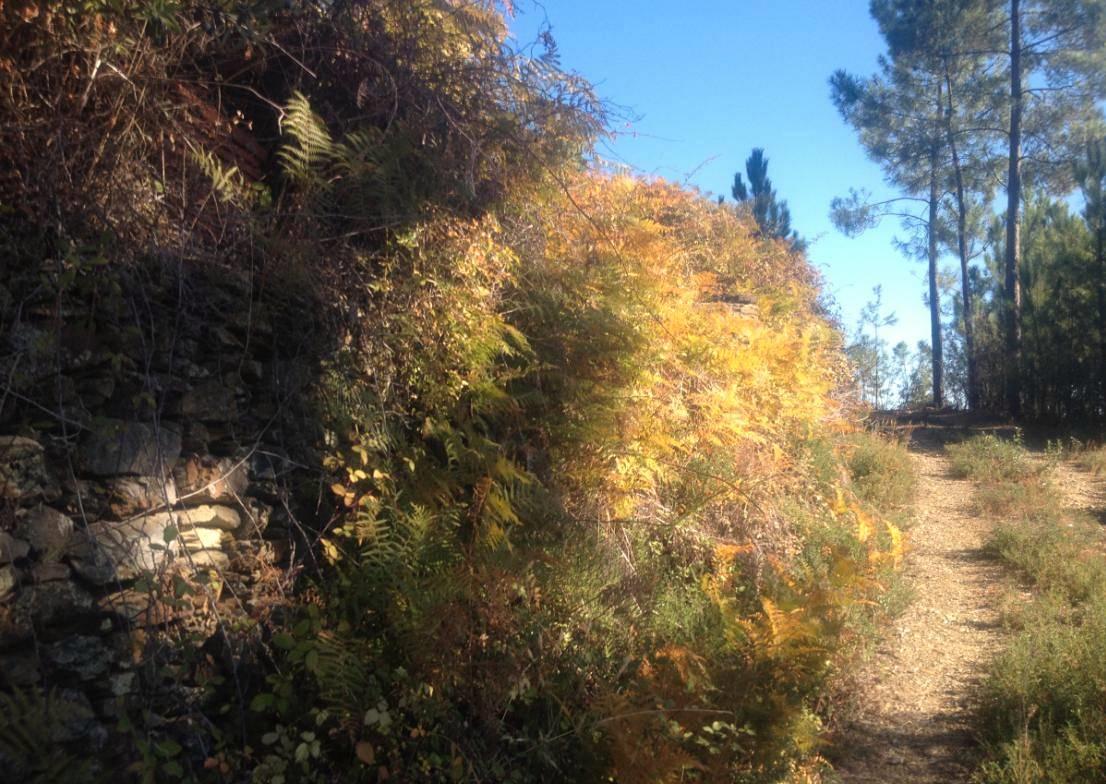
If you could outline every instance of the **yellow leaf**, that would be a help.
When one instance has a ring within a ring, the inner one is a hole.
[[[867,542],[873,532],[872,519],[866,514],[858,508],[853,510],[857,520],[857,537],[860,542]]]
[[[886,526],[892,542],[890,552],[896,566],[901,562],[903,555],[903,536],[901,530],[892,523],[887,520]]]

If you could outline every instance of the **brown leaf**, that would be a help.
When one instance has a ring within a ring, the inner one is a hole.
[[[358,759],[365,765],[371,765],[375,758],[375,751],[373,745],[367,741],[362,740],[357,743],[355,747],[355,752]]]

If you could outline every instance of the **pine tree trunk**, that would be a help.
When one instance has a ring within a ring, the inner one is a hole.
[[[967,402],[969,410],[976,410],[979,405],[978,370],[976,360],[974,341],[973,306],[969,270],[969,263],[967,243],[967,209],[963,173],[953,126],[953,117],[954,113],[951,78],[946,60],[946,97],[947,105],[946,124],[947,138],[952,158],[955,177],[957,208],[957,241],[962,280],[962,311],[967,372]]]
[[[1094,408],[1094,414],[1101,418],[1106,414],[1106,246],[1106,226],[1101,225],[1106,218],[1101,203],[1099,209],[1098,224],[1095,228],[1095,245],[1096,265],[1098,270],[1099,278],[1097,289],[1097,298],[1100,364],[1099,397]]]
[[[929,300],[931,321],[932,377],[933,406],[940,408],[943,404],[943,351],[937,275],[938,270],[937,218],[939,193],[938,182],[938,145],[934,142],[931,147],[930,156],[930,187],[928,211],[928,268]],[[942,109],[941,87],[938,82],[937,101],[938,117]]]
[[[1023,104],[1020,0],[1011,0],[1010,96],[1011,100],[1009,131],[1009,164],[1007,190],[1006,240],[1004,274],[1005,338],[1007,354],[1006,391],[1006,411],[1013,416],[1020,415],[1021,381],[1021,341],[1020,237],[1021,165],[1021,129]]]

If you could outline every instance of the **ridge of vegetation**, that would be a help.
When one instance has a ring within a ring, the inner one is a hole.
[[[179,684],[180,705],[121,702],[109,761],[86,766],[89,778],[121,765],[145,781],[817,781],[826,766],[820,755],[852,657],[871,639],[904,549],[902,526],[913,493],[908,457],[859,430],[840,393],[846,370],[838,336],[819,306],[817,274],[790,244],[763,235],[749,217],[680,187],[602,168],[591,151],[606,119],[588,84],[561,68],[551,38],[535,56],[511,49],[498,4],[455,0],[369,0],[341,5],[96,1],[53,4],[7,3],[0,7],[0,70],[10,82],[0,99],[0,145],[12,164],[0,177],[4,327],[18,325],[25,305],[62,316],[75,301],[97,304],[91,330],[143,330],[146,284],[188,265],[231,268],[248,276],[244,300],[273,314],[301,358],[291,369],[307,392],[271,417],[306,476],[283,495],[301,551],[296,584],[275,609],[236,618],[233,643],[204,641],[195,658],[181,654],[152,677]],[[36,701],[15,691],[0,725],[0,753],[49,756],[35,781],[83,776],[65,742],[25,741]],[[4,430],[52,437],[64,452],[73,413],[29,378],[0,409]],[[151,387],[118,407],[158,413],[169,392]],[[120,375],[142,372],[120,357]]]

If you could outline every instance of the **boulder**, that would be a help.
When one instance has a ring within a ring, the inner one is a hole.
[[[109,615],[115,615],[125,620],[129,624],[136,624],[140,625],[145,621],[152,605],[151,594],[147,591],[137,591],[133,589],[126,589],[103,596],[98,602],[100,610]]]
[[[19,574],[15,567],[9,565],[0,567],[0,598],[3,598],[12,592],[18,583]]]
[[[82,444],[79,451],[80,465],[85,472],[98,476],[136,475],[143,476],[159,476],[172,470],[179,457],[181,449],[181,436],[176,430],[164,424],[159,427],[143,422],[115,420],[105,420],[96,426]]]
[[[224,385],[219,379],[210,379],[194,386],[185,392],[181,401],[181,412],[184,417],[197,419],[207,422],[225,422],[234,420],[237,416],[237,409],[234,389]]]
[[[221,550],[215,549],[207,549],[188,553],[188,558],[192,567],[196,569],[215,569],[221,571],[228,569],[230,564],[229,556]]]
[[[18,532],[30,545],[40,560],[53,561],[58,560],[66,548],[74,529],[74,523],[69,517],[50,507],[40,505],[25,515],[18,528]]]
[[[242,524],[242,518],[238,511],[230,507],[218,505],[204,505],[183,509],[176,513],[181,521],[181,530],[185,530],[189,525],[202,528],[213,528],[228,531],[236,531]]]
[[[0,532],[0,565],[9,563],[27,557],[30,551],[30,547],[29,543],[21,539],[17,539],[7,532]]]
[[[109,670],[113,661],[112,653],[99,637],[86,635],[74,635],[43,647],[44,658],[58,670],[77,676],[80,680],[89,681],[101,676]]]
[[[238,504],[250,484],[246,462],[229,458],[220,458],[192,456],[180,462],[174,471],[174,477],[182,503],[189,505],[214,504]]]
[[[157,572],[167,565],[171,557],[180,555],[183,547],[193,554],[218,548],[230,531],[236,530],[241,524],[241,518],[235,510],[222,506],[207,505],[188,509],[150,514],[120,522],[97,522],[75,536],[68,553],[74,570],[87,581],[97,585],[136,578],[142,573]],[[221,560],[216,556],[205,557],[204,566]]]
[[[14,624],[17,629],[28,628],[25,621],[31,621],[36,629],[51,629],[70,623],[79,618],[83,618],[95,614],[93,598],[90,593],[72,581],[53,581],[40,584],[23,586],[14,604]]]
[[[34,583],[42,583],[60,580],[66,580],[70,578],[72,574],[70,567],[64,563],[57,562],[37,563],[31,570],[31,578]]]
[[[113,516],[119,519],[126,519],[150,510],[174,505],[177,501],[178,492],[176,483],[170,475],[163,479],[147,476],[116,478],[108,483],[109,492],[108,509]]]
[[[179,548],[175,534],[166,535],[168,527],[177,523],[170,513],[157,513],[118,523],[97,522],[75,536],[69,554],[73,569],[84,579],[96,585],[103,585],[114,581],[132,579],[145,572],[157,571],[166,564],[170,554]]]
[[[19,500],[26,499],[57,498],[58,490],[51,480],[46,468],[45,451],[41,444],[32,439],[19,436],[0,436],[0,497]]]

